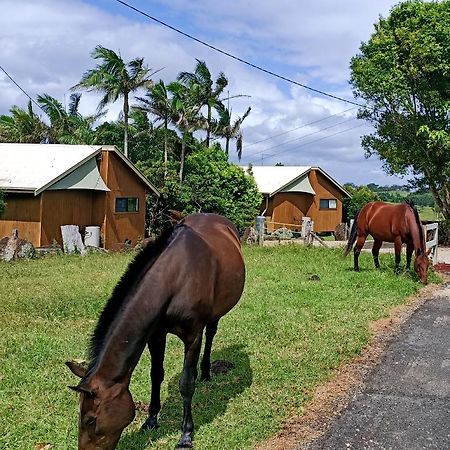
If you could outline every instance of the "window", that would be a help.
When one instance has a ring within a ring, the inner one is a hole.
[[[335,199],[320,199],[320,209],[337,209],[337,200]]]
[[[121,197],[117,197],[115,201],[115,212],[117,213],[130,212],[138,212],[139,210],[139,199],[137,198]]]

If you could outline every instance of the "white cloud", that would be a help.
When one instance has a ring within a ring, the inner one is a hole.
[[[340,181],[371,182],[397,182],[378,171],[382,165],[375,159],[365,160],[360,145],[360,136],[365,126],[307,145],[303,144],[353,126],[356,120],[292,143],[273,147],[291,139],[320,130],[355,114],[354,110],[247,148],[245,144],[268,138],[345,110],[352,106],[310,92],[274,78],[197,44],[167,29],[121,9],[116,9],[114,14],[98,6],[79,0],[3,0],[0,21],[0,62],[31,96],[45,92],[63,101],[69,94],[69,88],[79,80],[83,72],[95,65],[89,54],[98,43],[119,51],[126,60],[142,55],[150,67],[163,70],[157,75],[167,82],[174,80],[180,71],[193,70],[196,58],[205,60],[213,75],[223,70],[229,79],[230,95],[243,94],[252,96],[230,100],[234,114],[241,115],[250,105],[253,110],[244,123],[244,163],[261,157],[261,153],[279,152],[276,158],[266,159],[266,163],[305,164],[321,165]],[[386,14],[393,2],[389,0],[378,1],[362,0],[307,2],[287,1],[283,3],[257,0],[234,2],[227,7],[217,2],[176,0],[170,3],[154,0],[140,3],[136,0],[135,4],[150,12],[162,11],[182,28],[223,49],[306,84],[329,91],[336,95],[351,98],[348,67],[350,57],[357,52],[360,42],[368,39],[379,13]],[[0,113],[5,113],[13,103],[24,107],[28,99],[0,73]],[[91,114],[97,106],[99,96],[85,93],[81,103],[81,113]],[[107,119],[115,119],[120,111],[120,103],[110,107]]]

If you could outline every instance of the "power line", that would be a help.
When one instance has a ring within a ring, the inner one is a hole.
[[[267,151],[302,139],[322,132],[335,127],[351,121],[357,119],[357,117],[353,117],[337,123],[321,129],[315,131],[296,138],[289,140],[273,146],[269,147],[266,148],[261,151],[250,153],[251,156],[253,156]]]
[[[333,117],[338,116],[356,108],[356,106],[354,106],[341,112],[329,115],[317,120],[308,123],[294,128],[278,134],[272,135],[268,137],[258,141],[252,143],[246,144],[246,148],[250,147],[252,146],[272,139],[289,133],[309,126],[323,121],[328,119],[329,118]]]
[[[292,149],[288,149],[272,154],[268,154],[267,157],[270,158],[276,156],[289,150],[294,150],[300,148],[302,148],[314,143],[324,140],[354,129],[364,126],[365,125],[364,123],[342,130],[341,130],[337,132],[311,141],[296,147],[296,148]],[[249,161],[249,165],[254,163],[258,161],[257,160],[253,160]]]
[[[45,113],[45,112],[41,106],[23,89],[1,65],[0,64],[0,68],[10,80],[13,84],[21,90],[33,103]]]
[[[180,34],[205,46],[213,50],[238,61],[255,69],[303,88],[311,91],[346,103],[365,108],[365,106],[361,104],[326,92],[318,89],[316,89],[286,77],[247,61],[228,52],[220,49],[206,42],[168,24],[121,0],[115,0],[119,3],[126,7]]]

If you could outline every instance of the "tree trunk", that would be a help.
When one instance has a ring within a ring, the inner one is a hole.
[[[211,107],[208,103],[208,107],[207,126],[207,132],[206,141],[206,145],[209,149],[210,143],[210,135],[211,117]]]
[[[229,146],[230,138],[228,137],[226,137],[226,147],[225,151],[228,158],[229,155]]]
[[[179,175],[180,183],[182,183],[183,179],[184,166],[185,158],[186,137],[185,133],[183,133],[182,140],[181,159],[180,164],[180,168]]]
[[[128,93],[125,93],[124,96],[124,154],[128,159],[128,122],[129,108],[129,104]]]
[[[168,120],[166,115],[164,125],[164,181],[167,177],[167,173],[168,157],[168,145],[167,138],[168,124]]]

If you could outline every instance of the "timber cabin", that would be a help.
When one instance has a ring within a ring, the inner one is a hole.
[[[294,231],[301,231],[302,217],[310,217],[314,222],[314,231],[319,232],[334,232],[337,225],[343,221],[343,199],[351,195],[328,174],[319,167],[303,166],[252,166],[251,172],[264,199],[261,206],[260,214],[266,217],[269,232],[282,227],[286,227]],[[248,173],[248,168],[244,168],[245,172]]]
[[[159,196],[159,192],[131,162],[114,146],[67,145],[53,144],[0,144],[0,189],[5,192],[6,209],[0,219],[0,238],[11,235],[12,229],[18,229],[19,237],[29,241],[36,247],[44,247],[52,245],[55,241],[62,246],[61,225],[78,225],[82,235],[87,226],[100,226],[100,245],[106,249],[119,250],[127,244],[134,245],[144,237],[145,227],[146,195]]]

